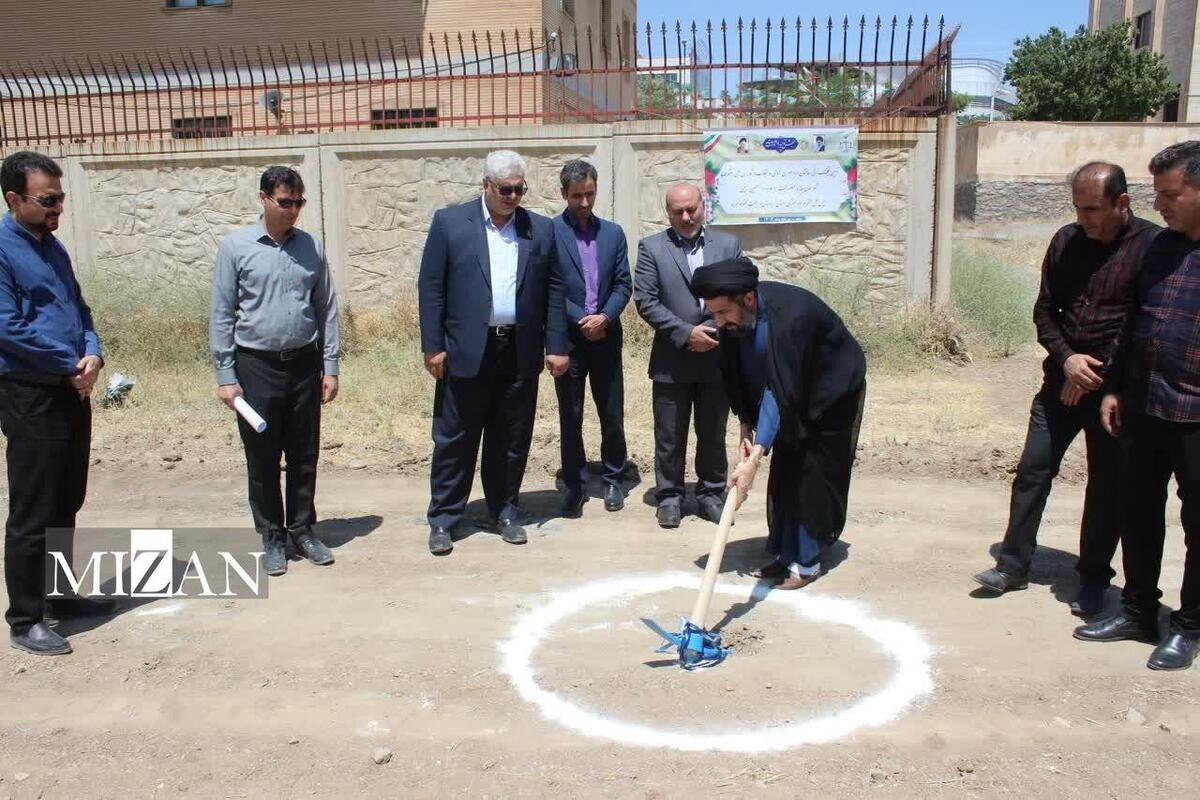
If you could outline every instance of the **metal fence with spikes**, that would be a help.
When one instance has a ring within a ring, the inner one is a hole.
[[[796,117],[931,116],[950,112],[950,51],[957,29],[948,29],[943,18],[860,18],[658,23],[601,30],[495,31],[428,34],[415,41],[380,38],[196,51],[142,52],[0,66],[0,147],[74,143],[205,138],[354,130],[617,121],[635,119],[736,119],[742,125]]]

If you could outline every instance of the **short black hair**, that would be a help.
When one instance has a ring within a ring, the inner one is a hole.
[[[1182,165],[1185,182],[1195,188],[1200,188],[1200,141],[1191,140],[1169,146],[1154,156],[1149,165],[1150,174],[1157,176]]]
[[[1085,177],[1101,175],[1103,192],[1104,196],[1110,203],[1115,202],[1120,195],[1128,193],[1128,187],[1126,175],[1122,167],[1113,163],[1102,161],[1091,161],[1077,168],[1071,175],[1070,184],[1073,190],[1077,187],[1080,181]]]
[[[11,191],[21,195],[26,192],[28,174],[35,172],[40,172],[55,178],[62,178],[62,169],[54,160],[43,154],[31,151],[19,151],[6,157],[0,167],[0,195]]]
[[[589,178],[598,183],[598,174],[596,168],[588,161],[581,159],[573,159],[565,163],[560,173],[560,181],[562,189],[566,190],[572,182],[584,181]]]
[[[305,190],[303,179],[295,169],[289,167],[276,165],[268,167],[263,173],[260,180],[260,191],[269,196],[274,194],[275,189],[281,185],[294,193],[303,194]]]

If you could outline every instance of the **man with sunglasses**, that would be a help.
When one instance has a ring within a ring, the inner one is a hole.
[[[272,165],[261,176],[259,197],[264,212],[257,223],[226,236],[217,252],[210,321],[210,343],[215,365],[219,398],[232,409],[239,396],[267,421],[267,428],[259,434],[239,415],[238,424],[247,462],[250,507],[256,529],[264,537],[264,569],[269,576],[286,573],[288,539],[313,564],[326,565],[334,562],[333,554],[312,532],[316,517],[314,501],[319,444],[320,407],[337,397],[340,344],[336,290],[321,245],[310,235],[295,227],[305,202],[303,179],[294,169]],[[286,490],[281,494],[280,458],[286,454]]]
[[[0,221],[0,426],[6,438],[9,503],[5,544],[5,576],[9,597],[8,620],[12,647],[37,655],[70,654],[71,644],[51,628],[53,616],[82,610],[81,604],[49,607],[45,591],[46,529],[72,529],[85,497],[90,448],[91,422],[90,396],[103,363],[91,313],[83,298],[67,251],[54,235],[63,210],[62,169],[43,154],[25,151],[9,155],[0,166],[0,186],[9,212]],[[91,610],[110,610],[113,605],[91,602]]]
[[[470,492],[482,438],[481,480],[489,513],[504,541],[516,545],[526,543],[518,501],[532,435],[538,382],[545,352],[545,366],[556,379],[567,371],[569,348],[562,282],[556,255],[553,222],[519,207],[526,190],[524,159],[512,151],[494,151],[485,158],[482,196],[434,213],[423,252],[418,283],[421,339],[425,367],[435,381],[428,548],[433,555],[446,555],[453,550],[453,529],[463,515]]]

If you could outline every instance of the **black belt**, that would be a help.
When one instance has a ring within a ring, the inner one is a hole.
[[[237,351],[248,353],[258,356],[280,361],[289,361],[309,355],[315,354],[317,350],[317,343],[311,343],[298,348],[287,349],[280,351],[269,351],[245,347],[239,345],[236,347]]]
[[[499,338],[507,338],[515,334],[516,326],[514,323],[509,325],[489,326],[488,329],[489,336],[493,336]]]
[[[14,372],[0,374],[0,378],[14,381],[56,386],[71,386],[71,376],[35,371],[16,371]]]

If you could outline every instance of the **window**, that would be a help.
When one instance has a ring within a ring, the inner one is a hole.
[[[559,6],[561,11],[574,19],[575,13],[575,0],[559,0]]]
[[[176,139],[219,138],[232,136],[232,118],[228,115],[176,118],[172,120],[172,137]]]
[[[415,109],[377,109],[371,111],[371,130],[422,128],[437,128],[437,108],[417,108]]]
[[[1151,12],[1146,12],[1137,16],[1134,21],[1133,28],[1133,46],[1135,50],[1151,46],[1152,42],[1152,16]]]
[[[1163,111],[1163,122],[1173,123],[1179,121],[1179,98],[1177,97],[1164,106]]]
[[[166,0],[166,7],[174,9],[226,6],[230,4],[230,0]]]

